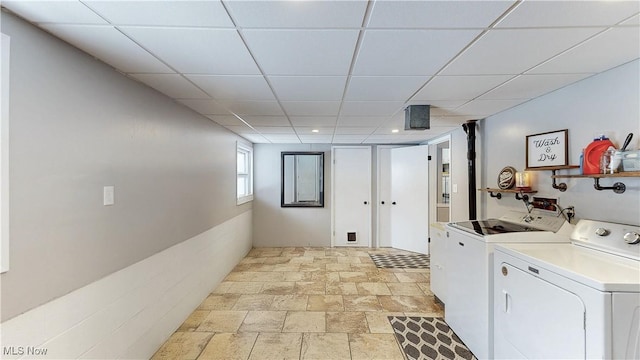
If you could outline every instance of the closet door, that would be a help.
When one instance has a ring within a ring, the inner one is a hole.
[[[350,246],[371,247],[371,219],[372,215],[371,198],[371,146],[337,146],[332,148],[332,246]]]

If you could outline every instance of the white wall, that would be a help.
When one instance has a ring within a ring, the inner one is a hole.
[[[629,132],[634,132],[634,137],[629,149],[640,149],[640,61],[637,60],[586,79],[481,121],[480,127],[484,141],[482,165],[484,171],[481,187],[497,187],[496,181],[498,173],[504,166],[512,166],[519,170],[525,168],[525,136],[533,134],[564,129],[568,129],[569,145],[569,163],[578,166],[580,153],[593,139],[594,134],[607,131],[615,145],[620,146]],[[551,187],[550,171],[534,172],[533,186],[540,196],[559,197],[561,206],[575,205],[577,218],[584,218],[632,224],[640,224],[640,178],[602,179],[601,186],[610,186],[617,181],[623,182],[627,187],[625,194],[615,194],[611,191],[595,191],[593,179],[557,179],[568,184],[567,192],[559,192]],[[483,194],[482,218],[501,216],[508,209],[525,210],[523,203],[514,199],[512,195],[504,196],[501,201]],[[577,169],[569,173],[578,173]]]
[[[255,174],[254,178],[253,225],[253,242],[255,247],[294,246],[331,246],[331,145],[325,144],[302,144],[298,145],[278,144],[254,144],[254,152]],[[281,208],[281,151],[307,151],[324,152],[324,208]]]
[[[2,322],[94,282],[171,247],[208,231],[225,222],[251,210],[251,204],[236,206],[235,189],[236,135],[151,89],[123,76],[104,64],[12,15],[2,12],[2,32],[11,37],[10,98],[10,182],[11,270],[1,275]],[[115,185],[115,206],[102,206],[102,192],[105,185]],[[223,247],[211,261],[221,261],[230,255]]]

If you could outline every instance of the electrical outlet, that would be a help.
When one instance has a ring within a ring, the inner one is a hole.
[[[558,206],[558,199],[556,198],[534,197],[533,196],[532,204],[534,208],[549,211],[559,212],[560,210]]]

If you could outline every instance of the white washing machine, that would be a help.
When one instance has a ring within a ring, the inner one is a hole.
[[[640,226],[633,226],[586,220],[580,220],[571,235],[572,242],[568,244],[507,244],[496,246],[494,262],[494,356],[500,359],[640,359],[640,244]]]
[[[446,231],[445,269],[443,273],[447,284],[445,297],[445,321],[478,359],[493,359],[493,324],[492,320],[493,306],[493,254],[496,243],[524,243],[561,242],[568,243],[572,226],[560,217],[511,211],[498,219],[467,221],[447,224]]]

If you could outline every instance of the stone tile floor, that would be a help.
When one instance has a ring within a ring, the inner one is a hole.
[[[370,253],[409,253],[400,250],[359,248],[297,248],[254,248],[184,322],[156,353],[152,359],[332,359],[404,359],[387,316],[443,317],[443,312],[429,289],[429,269],[378,269],[369,256]]]

